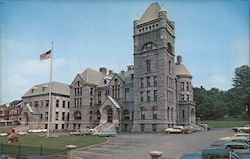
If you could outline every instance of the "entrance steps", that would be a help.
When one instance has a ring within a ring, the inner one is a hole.
[[[105,123],[102,123],[95,127],[94,129],[99,132],[102,131],[115,131],[115,125],[112,123],[107,123],[109,122]]]

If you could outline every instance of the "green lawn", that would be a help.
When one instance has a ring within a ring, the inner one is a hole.
[[[207,120],[199,122],[201,123],[205,123],[212,126],[212,127],[217,128],[229,128],[233,127],[242,126],[246,124],[250,124],[250,121],[242,120]]]
[[[6,154],[12,154],[16,155],[19,154],[19,144],[21,145],[21,154],[24,155],[37,155],[41,153],[42,150],[42,154],[52,154],[65,151],[65,146],[70,144],[77,145],[77,147],[84,147],[95,144],[101,143],[106,141],[106,138],[99,137],[93,136],[62,136],[54,138],[41,137],[36,135],[29,135],[31,134],[27,135],[19,136],[19,143],[14,144],[8,144],[7,141],[7,137],[0,137],[0,143],[4,143],[1,147],[1,151],[3,151],[5,155]],[[41,149],[41,144],[43,148]]]

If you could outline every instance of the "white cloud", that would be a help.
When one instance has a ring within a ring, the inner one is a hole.
[[[206,89],[210,89],[215,87],[216,88],[223,90],[227,90],[231,88],[232,86],[232,80],[221,74],[214,74],[216,75],[212,75],[209,77],[204,81],[204,85],[203,85]]]

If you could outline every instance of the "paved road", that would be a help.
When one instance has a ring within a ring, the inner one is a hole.
[[[214,141],[215,141],[219,138],[232,135],[235,133],[230,129],[215,129],[211,131],[206,131],[189,134],[179,134],[147,133],[124,133],[120,134],[116,137],[110,138],[108,142],[104,144],[91,147],[87,148],[77,149],[76,156],[88,159],[150,159],[149,152],[153,150],[158,150],[163,152],[163,158],[179,158],[182,154],[187,153],[193,153],[198,152],[207,147]]]

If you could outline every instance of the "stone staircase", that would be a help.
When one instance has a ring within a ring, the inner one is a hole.
[[[20,125],[16,127],[15,126],[15,131],[18,132],[27,132],[29,130],[29,126],[27,125]]]
[[[99,132],[102,131],[115,131],[115,125],[112,123],[107,123],[109,122],[105,123],[102,123],[95,127],[94,129]]]

